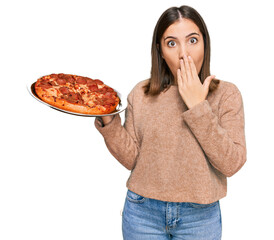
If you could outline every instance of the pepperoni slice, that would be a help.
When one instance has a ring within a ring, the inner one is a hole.
[[[75,81],[75,79],[70,75],[65,75],[65,79],[70,83],[74,83]]]
[[[70,92],[68,88],[66,87],[60,87],[59,89],[62,94],[69,94]]]
[[[104,97],[100,99],[98,99],[98,102],[102,105],[110,105],[115,103],[115,100],[111,98],[108,98]]]
[[[107,87],[107,92],[114,92],[114,89],[113,89],[109,87]]]
[[[88,87],[95,86],[98,88],[97,84],[94,82],[92,83],[87,83],[87,85]]]
[[[65,80],[68,80],[66,81],[72,84],[76,83],[75,82],[75,79],[72,77]]]
[[[60,85],[65,85],[67,81],[64,79],[60,78],[56,80],[57,84]]]
[[[112,98],[113,95],[115,95],[111,92],[107,92],[105,95],[106,98]]]
[[[97,85],[89,85],[88,87],[90,91],[95,92],[97,92],[99,90]]]
[[[50,77],[50,79],[55,80],[59,79],[58,78],[58,75],[56,74],[51,74]]]
[[[75,81],[73,77],[74,76],[72,76],[68,74],[66,74],[60,73],[59,75],[58,73],[58,78],[61,79],[65,80],[70,83],[74,83]]]
[[[107,90],[104,86],[103,88],[101,88],[97,91],[100,93],[104,94],[108,91]]]
[[[114,104],[115,102],[115,100],[111,98],[106,98],[105,102],[103,103],[106,104]]]
[[[71,102],[72,103],[76,103],[83,102],[81,95],[78,93],[71,92],[68,96],[67,101]]]
[[[83,77],[77,77],[76,80],[77,83],[80,84],[87,84],[87,80]]]
[[[94,82],[99,85],[102,85],[103,83],[101,80],[97,79],[95,79]]]
[[[91,85],[96,84],[93,79],[87,78],[87,85]]]
[[[60,78],[63,79],[65,78],[65,74],[61,73],[57,75],[59,79]]]
[[[38,86],[45,89],[50,88],[53,86],[47,81],[41,81],[39,85]]]

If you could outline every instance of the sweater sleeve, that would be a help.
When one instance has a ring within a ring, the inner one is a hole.
[[[244,128],[244,112],[242,98],[240,92],[236,91],[228,96],[220,105],[220,109],[219,116],[214,114],[208,101],[205,100],[187,111],[183,113],[183,118],[198,141],[202,148],[207,158],[212,165],[223,174],[228,177],[233,175],[243,166],[246,161],[246,148]]]
[[[135,134],[133,117],[132,94],[130,94],[127,100],[127,104],[125,120],[124,126],[121,125],[121,119],[119,114],[115,115],[111,122],[103,127],[102,124],[97,117],[95,121],[95,126],[100,133],[101,133],[104,138],[107,147],[111,154],[125,167],[131,171],[135,165],[135,161],[139,151],[138,143]]]

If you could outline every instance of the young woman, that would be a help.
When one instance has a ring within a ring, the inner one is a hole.
[[[244,113],[241,93],[234,84],[216,79],[210,72],[210,39],[205,23],[197,11],[187,6],[169,8],[164,12],[158,21],[154,31],[152,46],[152,66],[150,79],[138,83],[128,96],[125,124],[121,126],[121,120],[119,115],[96,118],[95,125],[103,136],[109,150],[122,165],[132,171],[127,183],[128,190],[123,213],[123,235],[126,240],[140,239],[144,240],[185,239],[213,240],[221,239],[222,226],[219,199],[226,196],[227,178],[233,175],[242,167],[246,160],[246,152],[244,128]]]

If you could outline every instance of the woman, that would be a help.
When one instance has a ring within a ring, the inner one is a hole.
[[[95,125],[103,136],[109,150],[122,165],[132,171],[127,183],[128,191],[123,212],[123,233],[124,239],[156,239],[200,239],[212,240],[221,239],[222,226],[219,199],[226,196],[227,178],[233,175],[242,167],[246,160],[246,152],[244,128],[244,114],[241,93],[235,85],[226,81],[216,80],[214,75],[210,75],[210,39],[205,23],[197,11],[187,6],[183,6],[179,8],[173,7],[165,11],[158,21],[154,31],[152,46],[152,66],[150,79],[137,84],[128,96],[128,104],[125,123],[122,127],[119,115],[96,118]]]

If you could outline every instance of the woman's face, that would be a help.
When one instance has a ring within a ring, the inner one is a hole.
[[[192,21],[184,18],[180,18],[180,19],[168,27],[164,33],[161,39],[162,56],[166,62],[173,75],[176,80],[177,76],[177,70],[180,67],[179,60],[183,58],[184,55],[188,56],[190,55],[194,61],[198,75],[200,71],[203,63],[204,55],[204,45],[203,38],[202,34],[196,24]]]

